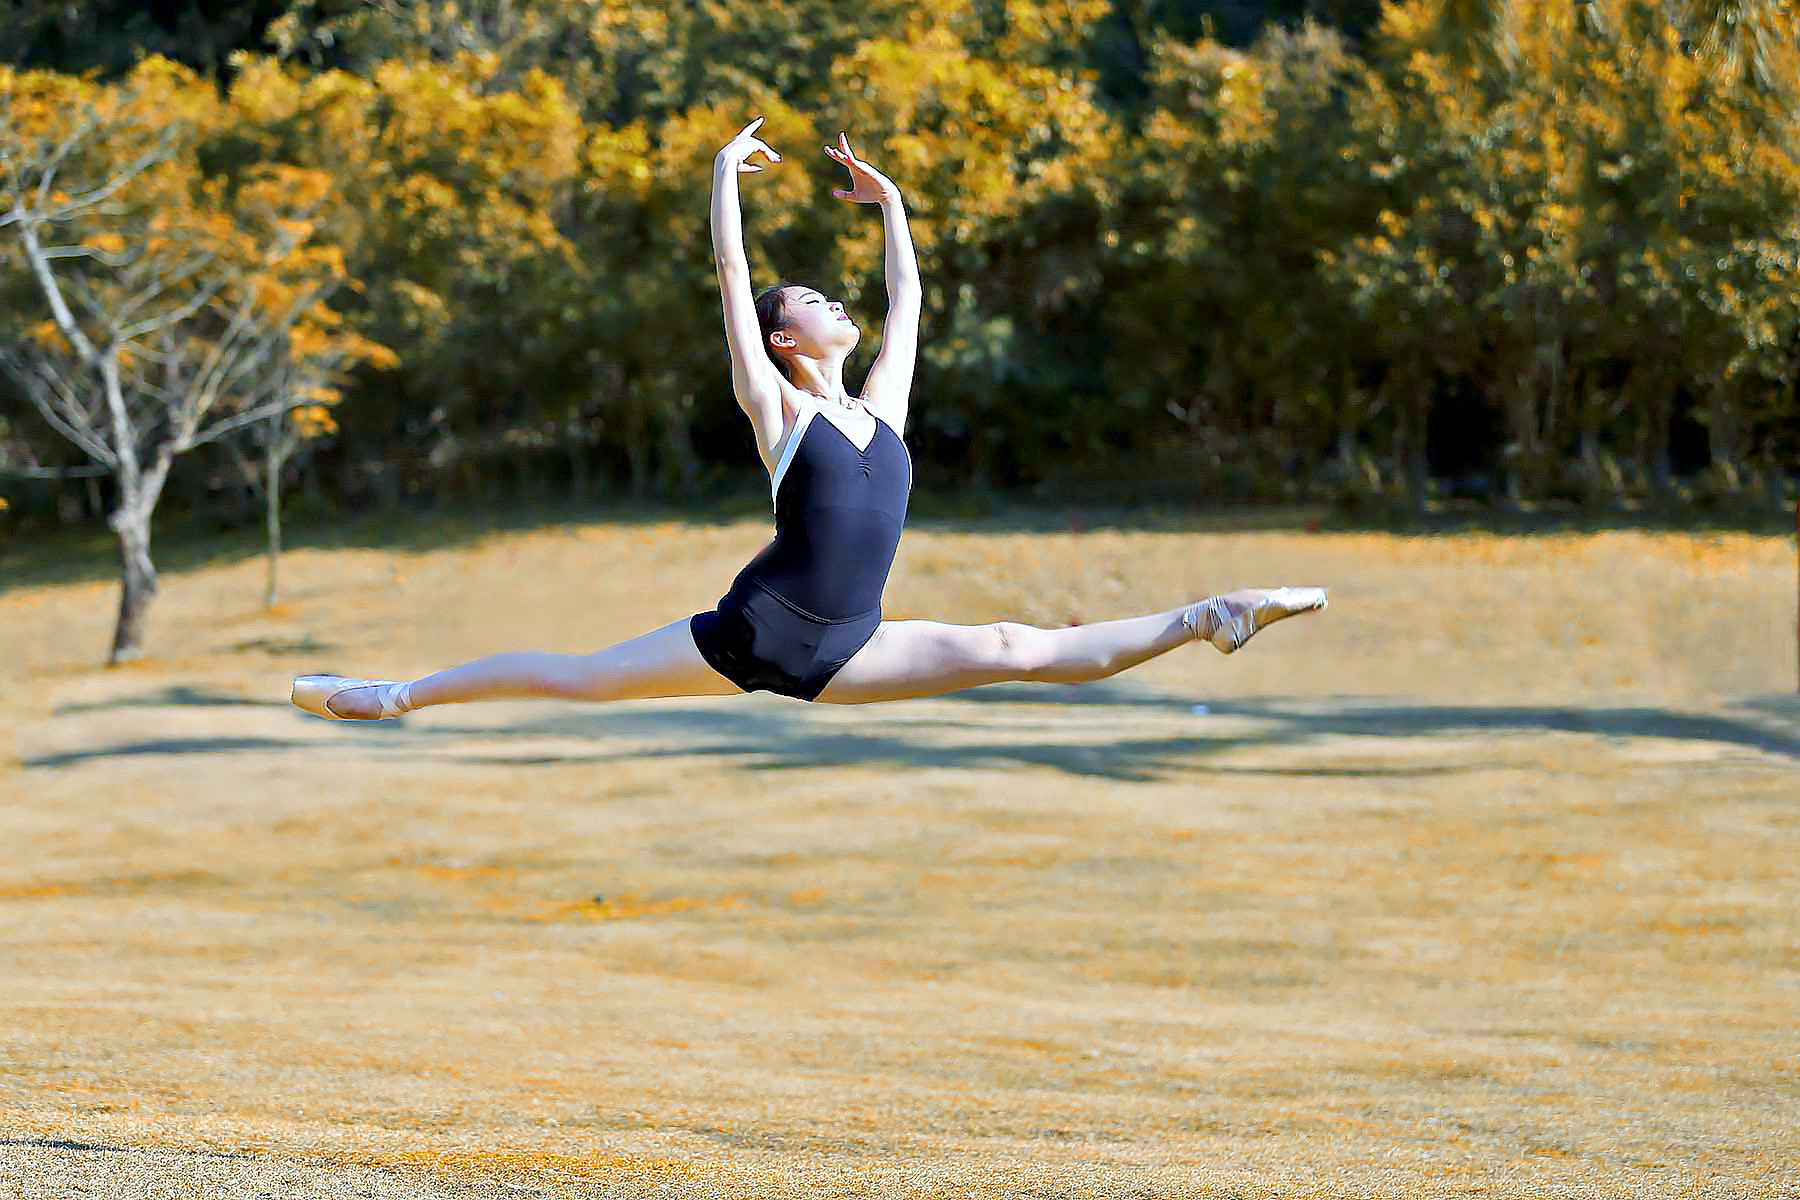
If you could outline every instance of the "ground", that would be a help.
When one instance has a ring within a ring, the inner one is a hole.
[[[1794,545],[1781,537],[1634,532],[1416,537],[1203,527],[921,525],[909,531],[887,596],[890,616],[1058,624],[1162,609],[1238,585],[1330,585],[1331,610],[1280,625],[1230,659],[1197,645],[1089,687],[1011,685],[896,705],[833,709],[764,696],[606,706],[522,702],[436,709],[379,725],[326,724],[287,706],[288,678],[315,669],[402,678],[506,647],[585,651],[710,605],[768,532],[765,520],[679,523],[636,518],[437,539],[423,551],[325,540],[285,559],[282,606],[261,608],[261,562],[227,556],[165,573],[144,662],[100,668],[116,600],[112,580],[83,570],[0,579],[0,845],[0,1193],[8,1196],[1209,1197],[1800,1196],[1800,703],[1795,703]]]

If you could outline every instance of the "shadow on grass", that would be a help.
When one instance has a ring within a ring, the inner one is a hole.
[[[22,766],[38,768],[59,768],[90,761],[149,756],[172,756],[202,754],[232,754],[250,752],[275,752],[296,749],[298,744],[286,740],[260,737],[241,737],[237,738],[169,738],[117,744],[90,749],[67,751],[20,760]]]
[[[0,1138],[0,1149],[24,1149],[57,1150],[105,1154],[151,1154],[198,1158],[233,1160],[248,1160],[257,1156],[243,1153],[208,1151],[180,1150],[163,1148],[151,1149],[147,1148],[93,1144],[65,1139],[45,1138]]]
[[[1406,738],[1464,733],[1549,732],[1585,733],[1614,738],[1646,737],[1726,744],[1800,759],[1800,732],[1779,728],[1769,722],[1649,707],[1600,707],[1545,705],[1498,706],[1401,704],[1340,698],[1331,702],[1332,712],[1274,701],[1225,701],[1206,704],[1207,715],[1245,717],[1272,723],[1274,736],[1255,739],[1263,742],[1283,740],[1279,733],[1288,728],[1307,736],[1330,735]],[[1174,711],[1193,708],[1188,699],[1120,690],[1088,702],[1080,695],[1094,686],[1067,689],[1071,698],[1057,698],[1062,703],[1095,703]],[[1042,694],[1020,685],[1000,684],[944,697],[952,703],[995,704],[1042,703]],[[1783,721],[1792,719],[1800,731],[1800,700],[1783,696],[1747,698],[1736,706]]]
[[[1042,710],[1045,725],[1023,737],[1017,722],[991,726],[980,720],[918,720],[915,711],[898,723],[872,718],[850,728],[807,707],[766,697],[693,706],[568,707],[500,727],[441,724],[409,729],[406,720],[322,726],[303,737],[159,738],[67,751],[20,760],[25,768],[56,769],[90,761],[158,755],[318,753],[351,745],[463,765],[525,768],[667,759],[735,760],[745,772],[772,772],[863,767],[924,770],[1038,767],[1074,776],[1127,783],[1152,781],[1178,772],[1335,777],[1421,777],[1487,770],[1499,765],[1490,759],[1447,764],[1370,765],[1363,749],[1354,763],[1241,766],[1206,761],[1234,748],[1296,746],[1331,737],[1412,739],[1457,735],[1576,733],[1616,739],[1656,738],[1731,747],[1800,761],[1800,708],[1774,700],[1746,702],[1743,715],[1686,712],[1649,707],[1422,705],[1342,698],[1325,701],[1235,701],[1210,704],[1202,713],[1187,699],[1107,685],[1054,689],[998,684],[938,700],[948,706],[1001,704]],[[1193,733],[1161,732],[1084,742],[1069,736],[1082,718],[1071,707],[1119,720],[1149,710],[1191,719]],[[273,701],[247,701],[174,688],[113,704],[280,707]],[[596,748],[505,753],[507,742],[549,738],[582,741]]]
[[[175,707],[217,708],[232,707],[261,707],[282,708],[289,707],[283,701],[255,699],[235,694],[203,690],[184,685],[174,685],[156,691],[98,701],[64,704],[53,710],[52,716],[64,716],[126,708]]]
[[[1190,503],[1060,503],[988,493],[919,491],[912,499],[909,523],[911,529],[994,534],[1111,532],[1230,533],[1261,531],[1303,532],[1374,532],[1421,536],[1451,536],[1469,533],[1536,535],[1621,531],[1792,533],[1793,514],[1772,509],[1736,513],[1697,509],[1661,512],[1594,513],[1568,509],[1505,513],[1483,508],[1448,508],[1417,517],[1341,510],[1325,504],[1282,506],[1220,503],[1209,497]],[[635,527],[663,525],[702,529],[769,519],[766,492],[746,490],[694,504],[622,502],[524,502],[491,507],[406,505],[345,518],[291,516],[284,534],[287,550],[361,549],[412,555],[467,545],[496,535],[602,524]],[[0,543],[0,596],[10,588],[115,579],[119,571],[115,536],[97,524],[87,528],[40,535],[28,542]],[[169,516],[156,521],[153,550],[159,573],[176,574],[260,557],[265,545],[260,523],[221,529],[215,519]]]

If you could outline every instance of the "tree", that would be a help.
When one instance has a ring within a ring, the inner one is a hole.
[[[1093,79],[1060,63],[1065,47],[1080,42],[1105,10],[1105,3],[967,5],[941,0],[917,7],[897,34],[869,38],[835,62],[825,128],[857,131],[865,154],[901,183],[925,289],[916,434],[960,456],[961,473],[985,486],[1041,475],[1044,461],[1102,410],[1092,387],[1070,386],[1060,348],[1033,335],[1089,281],[1095,246],[1091,215],[1107,195],[1104,170],[1121,131],[1098,105]],[[878,222],[849,226],[840,245],[839,288],[854,299],[879,273],[883,242]]]
[[[1152,99],[1141,136],[1119,146],[1109,191],[1116,199],[1101,215],[1105,273],[1099,322],[1110,338],[1107,379],[1126,393],[1146,396],[1137,421],[1147,430],[1168,429],[1188,443],[1185,459],[1230,469],[1257,489],[1300,488],[1336,438],[1342,458],[1350,460],[1370,414],[1351,367],[1368,342],[1346,287],[1317,261],[1378,207],[1377,192],[1350,153],[1344,98],[1359,81],[1358,68],[1338,34],[1309,23],[1294,31],[1271,30],[1249,53],[1208,40],[1189,43],[1166,39],[1153,44]]]
[[[276,410],[245,428],[245,437],[223,440],[248,485],[264,502],[266,549],[264,607],[274,607],[279,596],[279,563],[282,546],[282,483],[284,469],[300,450],[338,431],[331,409],[343,398],[336,388],[304,381],[318,378],[314,371],[283,356],[278,368],[279,380],[274,386],[288,391],[294,398],[311,401],[290,409]],[[240,442],[248,444],[248,454]]]
[[[362,287],[344,298],[345,319],[412,366],[385,382],[359,376],[360,392],[381,401],[351,409],[340,444],[354,447],[359,460],[388,472],[427,458],[447,476],[467,469],[471,448],[532,411],[543,385],[522,377],[500,393],[480,386],[495,364],[527,366],[512,349],[522,340],[516,318],[537,303],[530,289],[534,272],[570,270],[574,256],[555,219],[577,176],[585,133],[563,86],[541,71],[524,70],[511,90],[496,84],[504,66],[494,54],[464,53],[446,64],[419,59],[379,62],[365,80],[341,71],[310,72],[271,59],[241,58],[228,98],[240,121],[221,150],[250,165],[263,160],[295,163],[328,173],[333,183],[316,217]]]
[[[314,400],[270,381],[302,321],[321,319],[316,289],[294,288],[291,276],[319,272],[342,281],[341,254],[315,241],[309,222],[278,219],[249,230],[235,222],[223,180],[203,177],[194,154],[197,137],[230,121],[210,86],[168,60],[149,59],[116,86],[36,72],[0,71],[0,226],[13,236],[8,251],[31,277],[46,316],[19,329],[6,344],[6,362],[45,421],[112,473],[118,496],[108,519],[120,542],[122,579],[119,614],[108,662],[117,663],[142,654],[145,618],[158,584],[151,549],[151,520],[177,455]]]
[[[352,284],[341,246],[318,239],[318,216],[334,185],[327,172],[279,164],[258,164],[241,180],[228,181],[231,212],[244,239],[242,268],[208,304],[221,338],[193,337],[186,347],[171,344],[164,350],[171,365],[179,364],[183,350],[214,358],[218,366],[186,372],[203,387],[223,385],[233,394],[236,409],[260,415],[243,426],[245,438],[257,449],[261,469],[244,472],[264,499],[267,554],[265,606],[276,604],[281,543],[281,484],[284,465],[303,446],[337,430],[331,409],[343,399],[336,385],[358,365],[386,369],[399,365],[393,351],[349,329],[328,302],[338,290]],[[229,451],[245,465],[236,439],[224,439]]]

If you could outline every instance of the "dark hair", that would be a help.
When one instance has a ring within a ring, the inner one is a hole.
[[[758,321],[763,349],[785,378],[792,379],[789,365],[777,355],[769,342],[770,334],[786,327],[787,319],[785,310],[784,289],[801,285],[785,280],[763,291],[755,298],[754,306]]]

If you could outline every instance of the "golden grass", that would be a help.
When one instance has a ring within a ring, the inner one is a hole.
[[[712,527],[588,524],[506,534],[432,552],[302,551],[288,558],[284,605],[262,611],[256,561],[168,575],[152,621],[152,660],[99,670],[115,597],[102,583],[23,587],[0,594],[0,845],[0,1123],[0,1194],[244,1196],[1780,1196],[1800,1174],[1793,1113],[1800,1110],[1800,708],[1794,693],[1793,545],[1779,538],[1618,533],[1542,536],[912,530],[889,590],[890,615],[1056,623],[1166,608],[1210,590],[1263,582],[1332,585],[1332,610],[1272,631],[1229,661],[1195,647],[1087,689],[1015,687],[880,707],[840,710],[762,697],[599,706],[512,703],[429,711],[377,728],[318,723],[285,705],[287,678],[317,668],[403,676],[509,646],[586,650],[711,604],[767,530],[748,521]]]

